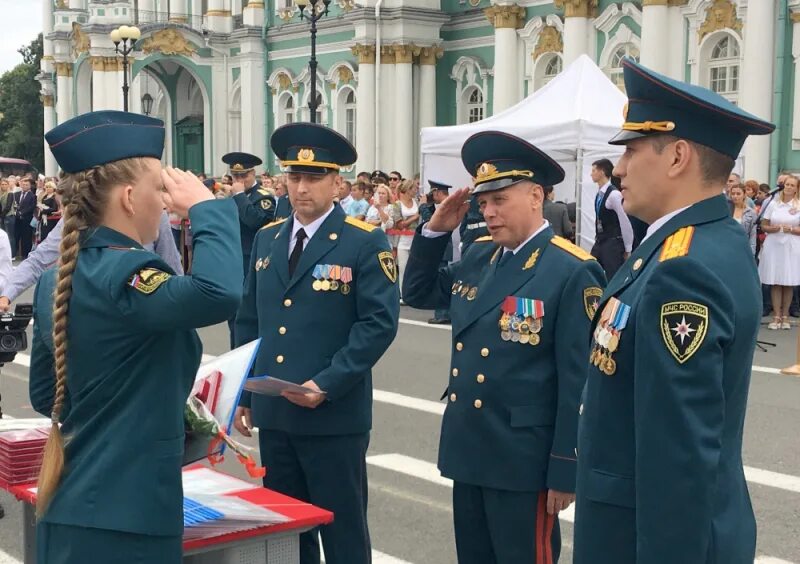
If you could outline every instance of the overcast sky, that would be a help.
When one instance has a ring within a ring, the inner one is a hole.
[[[0,34],[0,75],[23,62],[22,57],[17,51],[20,47],[30,44],[42,29],[42,0],[0,0],[0,12],[4,17],[3,25]]]

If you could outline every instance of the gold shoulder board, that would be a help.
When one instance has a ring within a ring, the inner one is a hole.
[[[689,251],[694,231],[694,226],[688,226],[680,229],[668,237],[664,243],[659,258],[659,262],[661,262],[675,258],[686,256]]]
[[[286,221],[289,218],[284,218],[277,220],[270,223],[261,228],[262,229],[266,229],[274,226],[279,225]]]
[[[160,286],[170,278],[170,274],[161,270],[150,268],[145,268],[134,274],[129,281],[129,285],[139,291],[147,295],[151,294],[157,290]]]
[[[478,238],[473,242],[489,242],[493,241],[493,239],[491,235],[488,235],[484,236]]]
[[[551,243],[583,261],[594,260],[596,259],[588,252],[564,238],[559,236],[555,236],[551,239]]]
[[[368,232],[372,232],[378,227],[365,222],[349,216],[345,218],[345,223],[349,224],[356,227]]]

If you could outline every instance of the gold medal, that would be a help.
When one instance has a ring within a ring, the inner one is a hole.
[[[619,343],[619,335],[616,333],[612,333],[607,346],[608,350],[612,353],[616,351],[618,347]]]
[[[530,328],[528,324],[524,322],[520,324],[520,331],[524,334],[525,334],[530,332]]]
[[[520,334],[517,332],[512,330],[511,337],[512,342],[519,342],[520,340]]]
[[[255,265],[255,271],[260,271],[263,263],[263,260],[259,258],[256,262]]]
[[[312,284],[312,288],[316,291],[320,291],[321,289],[321,281],[319,280],[315,280]]]
[[[520,340],[519,338],[520,343],[525,344],[529,343],[531,334],[523,333],[520,335]]]
[[[330,290],[333,291],[337,291],[339,287],[339,285],[338,281],[334,280],[330,282]]]
[[[340,288],[341,292],[345,295],[349,294],[351,289],[350,288],[349,284],[345,283],[343,283]]]
[[[468,293],[470,289],[469,285],[465,285],[461,288],[460,293],[461,297],[464,298]]]
[[[478,287],[472,287],[469,291],[467,295],[467,299],[470,301],[474,300],[477,294]]]
[[[539,345],[540,341],[540,337],[539,335],[534,333],[530,335],[529,340],[529,344],[533,346]]]
[[[321,287],[322,291],[328,291],[331,289],[331,285],[330,281],[326,279],[321,282]]]
[[[537,333],[541,331],[542,327],[542,322],[541,318],[535,318],[537,319],[533,319],[530,325],[530,331],[533,333]]]
[[[590,364],[594,364],[594,361],[596,357],[596,355],[598,351],[596,346],[594,346],[591,351],[589,359],[590,363]]]
[[[502,330],[500,335],[502,340],[507,342],[511,340],[511,334],[509,331],[505,330],[503,332]]]
[[[614,374],[616,370],[616,363],[613,359],[609,357],[605,362],[602,370],[604,374],[610,376]]]
[[[454,296],[456,292],[456,288],[458,283],[456,282],[452,283],[451,292]]]
[[[511,329],[514,331],[518,331],[520,327],[520,323],[516,320],[511,322]]]

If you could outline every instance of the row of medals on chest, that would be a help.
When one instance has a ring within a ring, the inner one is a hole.
[[[594,344],[590,356],[590,362],[605,374],[609,376],[613,375],[616,371],[616,363],[612,356],[614,352],[618,349],[622,327],[614,327],[615,318],[612,314],[611,319],[606,318],[606,311],[610,309],[615,309],[623,304],[614,304],[615,298],[610,303],[606,308],[594,331]],[[622,306],[626,308],[629,306]]]
[[[351,290],[350,283],[352,280],[352,271],[351,267],[344,267],[336,265],[316,265],[313,272],[314,281],[311,288],[317,291],[340,291],[345,295],[349,294]]]

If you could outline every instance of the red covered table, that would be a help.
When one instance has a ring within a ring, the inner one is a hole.
[[[299,534],[317,526],[332,523],[333,513],[315,506],[239,480],[242,489],[230,491],[223,495],[237,498],[286,516],[289,520],[285,522],[213,537],[195,539],[184,542],[184,564],[297,564],[299,560]],[[0,482],[0,488],[7,490],[24,504],[23,525],[24,564],[35,564],[35,519],[33,506],[36,499],[35,484],[10,486]],[[191,477],[188,473],[201,471],[206,479],[217,477],[223,481],[228,480],[235,489],[237,480],[217,471],[197,465],[184,469],[184,481]]]

